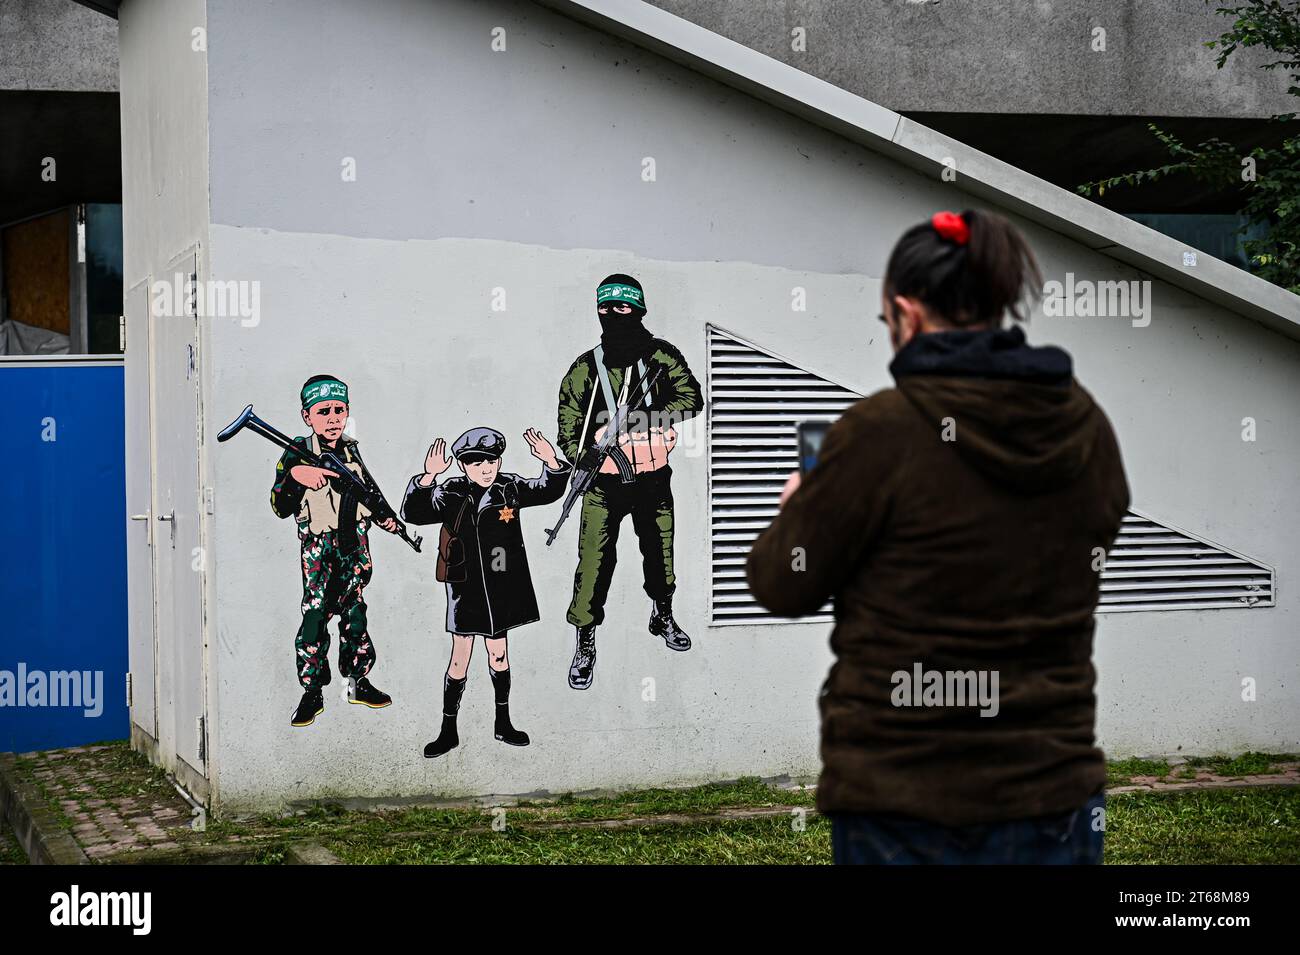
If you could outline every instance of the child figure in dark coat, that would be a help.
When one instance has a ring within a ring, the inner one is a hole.
[[[521,508],[552,503],[564,494],[572,466],[558,458],[554,445],[533,428],[523,434],[532,455],[545,465],[540,477],[529,479],[499,470],[506,442],[502,433],[489,428],[474,428],[459,437],[450,448],[462,473],[436,486],[436,478],[452,466],[445,439],[438,438],[428,450],[423,473],[410,479],[402,506],[403,520],[416,525],[441,523],[446,532],[440,548],[447,592],[447,631],[452,634],[452,652],[444,682],[443,721],[439,737],[424,748],[426,758],[437,758],[458,746],[457,714],[467,680],[467,672],[476,636],[483,636],[496,698],[495,738],[514,746],[527,746],[530,738],[511,724],[508,703],[511,682],[507,646],[507,631],[540,619],[518,515]]]

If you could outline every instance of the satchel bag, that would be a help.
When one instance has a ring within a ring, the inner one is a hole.
[[[441,526],[435,574],[435,579],[440,582],[463,582],[465,578],[465,561],[463,543],[458,534],[469,500],[467,497],[462,503],[452,528],[449,530],[445,522]]]

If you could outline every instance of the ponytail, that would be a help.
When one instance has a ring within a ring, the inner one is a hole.
[[[1037,262],[1020,232],[1006,218],[991,212],[968,210],[957,216],[951,213],[938,213],[929,221],[912,227],[898,240],[887,262],[884,284],[886,297],[900,295],[920,299],[942,320],[956,327],[989,324],[999,328],[1007,311],[1017,321],[1027,321],[1026,301],[1040,293],[1042,278]]]

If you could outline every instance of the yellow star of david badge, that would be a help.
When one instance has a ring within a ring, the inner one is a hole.
[[[507,523],[513,519],[514,519],[514,508],[507,506],[501,508],[499,512],[499,520]]]

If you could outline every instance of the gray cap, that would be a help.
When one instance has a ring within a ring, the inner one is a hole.
[[[501,457],[507,444],[503,434],[491,428],[480,427],[469,430],[456,439],[452,446],[452,454],[462,462],[469,463]]]

